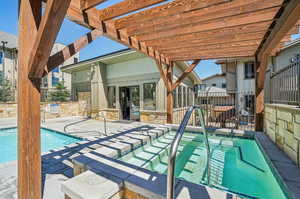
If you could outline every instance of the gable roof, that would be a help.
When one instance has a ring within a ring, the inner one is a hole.
[[[13,48],[17,48],[18,46],[18,37],[15,35],[2,31],[0,31],[0,46],[2,46],[1,40],[2,41],[8,42],[7,43],[6,48],[13,49]]]

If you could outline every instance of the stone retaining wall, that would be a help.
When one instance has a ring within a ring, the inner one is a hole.
[[[274,143],[276,143],[278,147],[284,151],[300,168],[300,112],[300,108],[293,106],[273,104],[266,104],[265,111],[264,130]]]
[[[141,122],[149,123],[160,124],[166,124],[167,120],[167,113],[165,112],[157,111],[153,111],[144,110],[140,111],[140,118]]]
[[[76,102],[72,102],[54,103],[41,103],[41,117],[47,119],[59,117],[78,116],[87,116],[89,111],[87,103],[84,101],[80,101]],[[15,103],[1,103],[0,106],[0,118],[16,118],[17,116],[17,104]]]

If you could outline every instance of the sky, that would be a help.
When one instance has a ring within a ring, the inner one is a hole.
[[[80,51],[80,61],[115,51],[123,49],[127,47],[120,44],[104,37],[100,37],[92,43]],[[18,35],[18,28],[17,13],[18,1],[16,0],[5,1],[6,6],[0,6],[0,30],[17,35]],[[60,31],[57,37],[57,42],[67,45],[73,42],[89,31],[88,29],[74,23],[66,19],[65,19],[63,23]],[[195,70],[201,79],[217,73],[221,73],[221,70],[219,66],[215,64],[215,60],[206,60],[199,63]],[[112,0],[97,7],[100,9],[114,3],[120,2],[122,0]],[[299,38],[299,34],[292,37],[295,38]]]

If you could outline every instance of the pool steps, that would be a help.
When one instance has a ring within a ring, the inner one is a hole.
[[[165,198],[166,176],[165,175],[152,172],[146,169],[134,166],[115,159],[116,158],[129,152],[140,146],[145,144],[150,141],[169,132],[171,128],[167,126],[159,126],[153,130],[145,131],[138,131],[130,132],[106,141],[90,146],[91,151],[82,155],[78,156],[73,159],[75,177],[62,184],[62,191],[72,199],[88,199],[121,198],[121,192],[133,192],[141,195],[147,198]],[[197,196],[200,192],[212,195],[217,195],[220,199],[229,197],[234,198],[240,198],[237,196],[226,192],[200,185],[196,185],[183,180],[176,179],[176,191],[177,198],[189,198],[191,197],[189,193],[192,192]],[[98,179],[97,176],[100,176],[98,185],[94,185],[85,180],[88,176],[92,176],[87,179]],[[111,186],[115,188],[109,193],[102,194],[101,190],[107,186]],[[85,191],[92,192],[98,197],[88,197],[80,195]],[[78,182],[82,183],[79,188],[76,188]],[[98,190],[101,195],[96,195],[97,191]]]

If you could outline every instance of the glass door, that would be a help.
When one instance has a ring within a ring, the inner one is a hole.
[[[130,120],[134,120],[139,121],[140,119],[140,97],[139,86],[131,86],[133,87],[129,87],[130,101]]]

